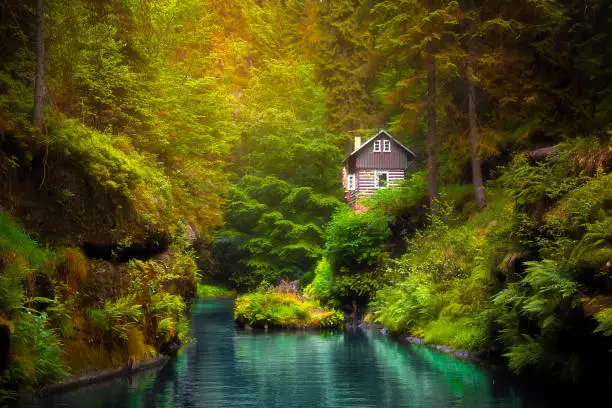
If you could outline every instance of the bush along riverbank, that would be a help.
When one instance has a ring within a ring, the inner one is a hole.
[[[198,283],[197,286],[197,294],[198,298],[224,297],[233,297],[237,294],[235,291],[227,288],[210,284]]]
[[[325,257],[318,263],[313,280],[306,290],[324,305],[345,305],[355,298],[361,310],[368,306],[375,319],[395,334],[423,339],[424,343],[440,345],[450,351],[462,350],[500,360],[516,373],[527,375],[543,375],[570,383],[605,382],[609,377],[606,368],[611,363],[612,307],[612,179],[610,173],[610,149],[608,143],[584,139],[558,145],[544,160],[534,161],[520,154],[487,185],[488,205],[479,212],[471,200],[471,186],[446,186],[434,210],[424,210],[422,204],[426,193],[424,179],[417,174],[401,188],[384,190],[364,202],[367,212],[355,214],[347,210],[337,212],[326,229]]]
[[[283,328],[288,329],[304,328],[313,329],[328,329],[343,328],[344,316],[339,310],[327,310],[312,301],[306,300],[297,290],[291,291],[285,289],[282,281],[279,287],[271,287],[267,288],[262,285],[257,291],[241,296],[236,300],[235,311],[235,320],[238,325],[243,327],[247,325],[252,328],[263,329]]]
[[[186,301],[195,295],[197,269],[189,241],[177,238],[162,252],[146,260],[132,259],[125,263],[88,258],[81,249],[74,247],[45,248],[28,236],[17,223],[5,214],[0,213],[0,326],[2,338],[0,369],[2,373],[0,397],[1,402],[16,398],[21,391],[35,390],[47,385],[83,376],[95,378],[98,371],[119,367],[138,367],[141,360],[149,360],[163,354],[174,354],[186,339],[188,324],[186,313]]]

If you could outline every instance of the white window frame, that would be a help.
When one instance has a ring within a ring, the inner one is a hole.
[[[356,189],[356,178],[355,174],[349,174],[348,177],[347,186],[348,190],[352,191]]]
[[[391,141],[389,140],[383,140],[383,152],[391,152]]]
[[[375,140],[373,146],[373,152],[381,152],[381,140]]]
[[[389,185],[389,172],[387,171],[375,171],[374,176],[374,185],[375,189],[387,188]],[[380,177],[379,179],[380,174],[385,174],[386,176],[386,185],[384,186],[380,186]]]

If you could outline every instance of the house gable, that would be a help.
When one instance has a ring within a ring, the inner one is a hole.
[[[350,171],[355,171],[360,169],[403,170],[409,168],[415,159],[415,154],[385,131],[381,130],[375,136],[371,138],[356,149],[345,159],[345,163]]]
[[[379,140],[386,138],[390,140],[412,156],[414,158],[416,157],[415,153],[411,150],[405,146],[392,136],[391,134],[384,130],[380,130],[377,134],[355,149],[353,151],[345,160],[349,159],[348,158],[357,154],[361,151],[365,150],[367,146],[371,145],[373,151],[373,147],[374,141]]]

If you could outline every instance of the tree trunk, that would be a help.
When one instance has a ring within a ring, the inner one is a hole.
[[[427,110],[426,114],[428,127],[427,132],[427,145],[428,193],[430,206],[435,206],[435,201],[438,196],[438,173],[437,156],[436,135],[437,131],[436,124],[436,73],[435,60],[433,55],[428,55],[426,64],[427,68],[428,93]]]
[[[486,200],[484,192],[482,172],[481,164],[479,155],[480,147],[480,136],[478,124],[478,118],[476,106],[476,88],[474,79],[476,64],[476,57],[474,53],[474,47],[472,34],[468,36],[467,47],[468,55],[466,61],[466,76],[468,97],[469,136],[470,144],[472,179],[473,187],[476,204],[478,209],[483,209],[486,205]],[[475,0],[468,0],[468,6],[470,11],[476,11]],[[477,25],[480,19],[476,19]]]
[[[42,130],[43,123],[44,85],[44,60],[45,56],[44,35],[45,31],[44,20],[44,0],[37,0],[36,16],[37,20],[36,45],[36,62],[35,85],[35,95],[33,117],[33,123],[34,127]]]
[[[468,111],[470,131],[469,132],[471,158],[472,180],[476,204],[478,209],[483,209],[486,205],[486,201],[484,192],[482,171],[481,167],[481,163],[479,155],[480,145],[480,137],[478,125],[478,120],[476,108],[476,94],[474,77],[475,65],[475,57],[471,52],[467,59],[467,69],[468,101]]]

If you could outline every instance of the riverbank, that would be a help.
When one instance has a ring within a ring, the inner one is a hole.
[[[367,330],[374,330],[384,335],[387,335],[391,338],[396,340],[401,343],[422,346],[469,361],[492,364],[493,362],[487,358],[487,353],[482,351],[477,351],[465,350],[443,345],[426,342],[422,337],[420,337],[405,333],[399,334],[392,332],[382,324],[374,322],[361,321],[353,325],[349,324],[345,324],[345,329],[357,328]]]
[[[485,352],[454,349],[449,346],[427,343],[423,338],[407,335],[402,335],[398,337],[399,341],[410,344],[424,346],[437,351],[452,355],[459,358],[477,362],[481,362],[492,363],[487,360]]]
[[[236,291],[232,289],[228,289],[220,286],[208,284],[198,283],[197,286],[197,298],[207,298],[230,297],[236,297]]]
[[[380,331],[387,331],[389,337],[401,344],[418,346],[456,358],[460,361],[465,361],[479,366],[491,371],[522,388],[528,389],[532,392],[540,393],[548,398],[561,396],[558,401],[564,402],[547,406],[553,407],[598,406],[606,405],[601,401],[607,401],[607,396],[601,392],[606,389],[608,383],[605,379],[606,373],[600,373],[601,378],[597,381],[570,382],[561,380],[557,377],[553,376],[544,377],[536,371],[531,371],[516,373],[509,368],[506,361],[498,354],[492,354],[485,351],[476,351],[464,350],[438,344],[428,343],[423,338],[405,333],[401,334],[391,333],[385,327]]]
[[[158,254],[147,253],[148,260],[131,259],[125,262],[87,257],[87,252],[79,247],[53,246],[46,242],[40,242],[27,234],[19,224],[7,214],[0,211],[0,373],[0,402],[10,401],[32,390],[71,387],[126,373],[123,364],[131,360],[137,361],[135,369],[145,368],[162,363],[146,359],[158,353],[171,354],[177,351],[168,345],[182,343],[189,328],[186,314],[187,304],[196,292],[197,264],[187,241],[180,246],[168,246]]]
[[[84,387],[43,398],[23,408],[83,407],[94,408],[131,408],[139,406],[242,407],[320,407],[336,408],[348,406],[376,407],[381,406],[406,407],[410,406],[433,407],[460,406],[480,407],[501,406],[556,406],[541,403],[542,397],[523,388],[519,389],[503,373],[422,347],[409,347],[368,330],[347,330],[343,332],[291,331],[270,331],[265,335],[235,329],[232,299],[198,299],[191,306],[191,335],[194,339],[179,356],[153,375],[143,374]]]
[[[172,358],[166,355],[161,355],[156,357],[148,359],[136,361],[131,367],[126,366],[108,369],[92,371],[81,375],[70,377],[59,383],[47,386],[37,391],[36,395],[46,395],[66,391],[93,384],[115,379],[119,377],[126,376],[152,369],[162,369]]]

